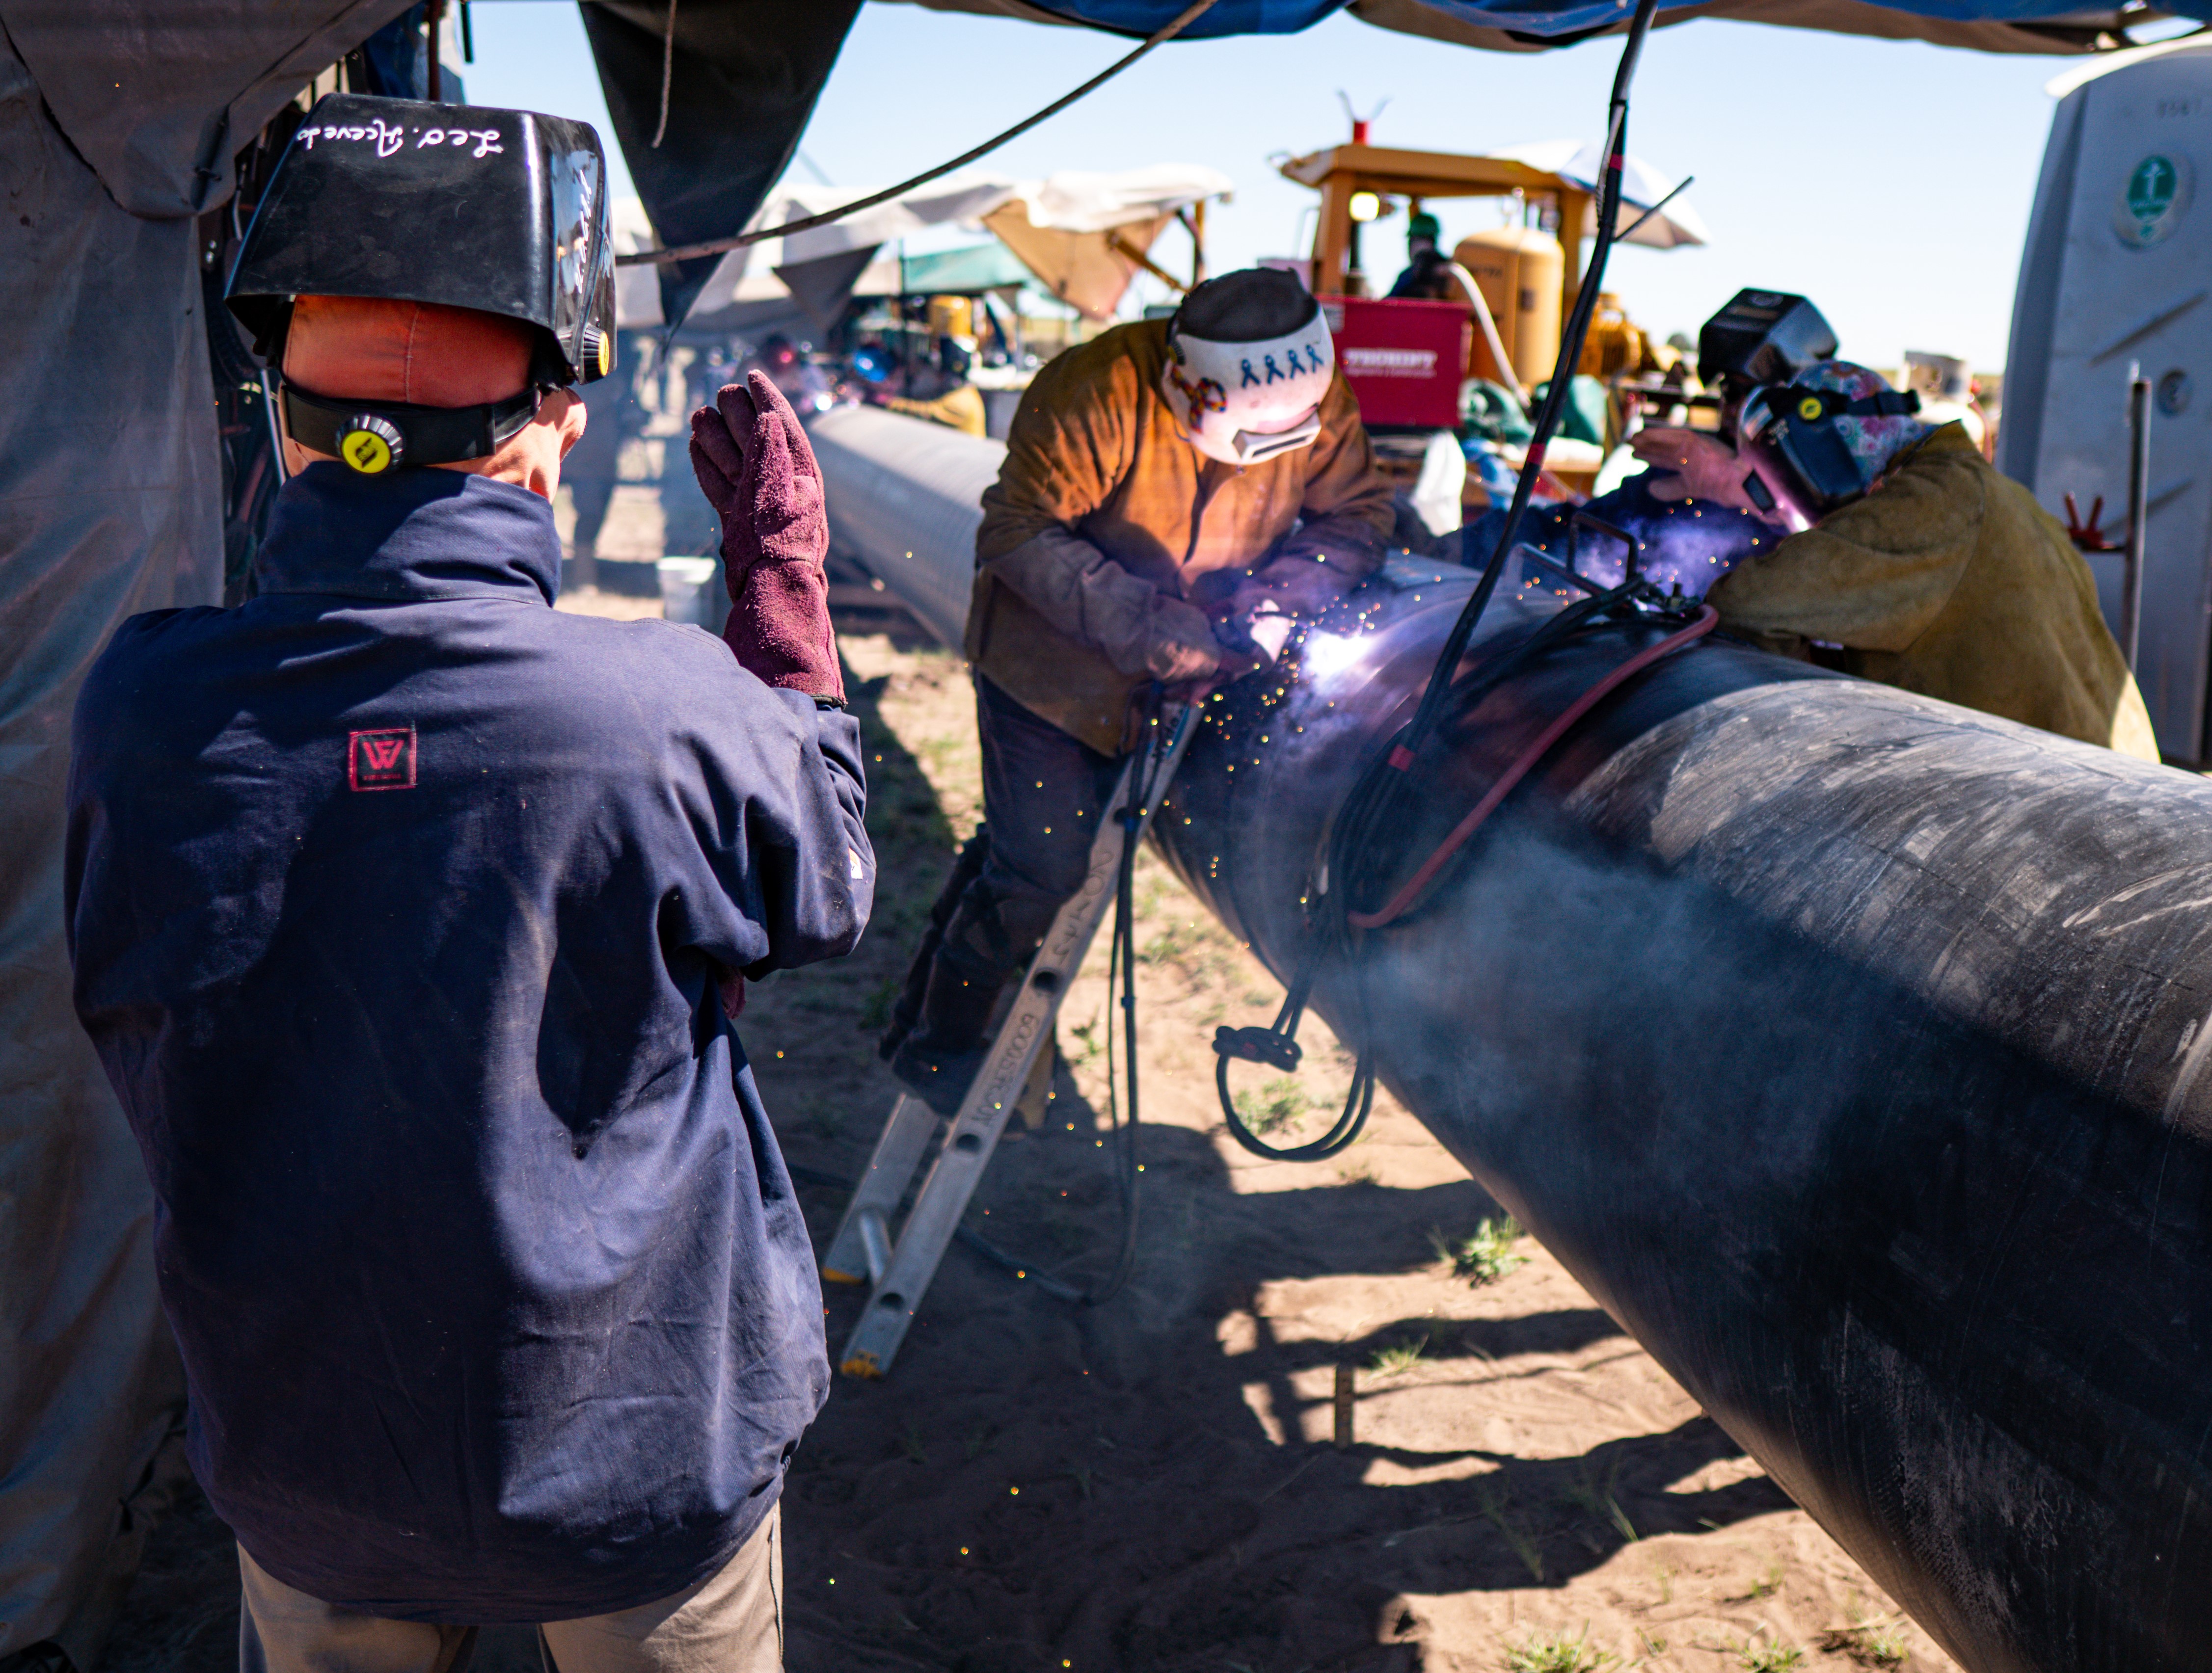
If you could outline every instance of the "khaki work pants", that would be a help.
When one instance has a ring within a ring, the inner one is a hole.
[[[780,1502],[722,1569],[672,1597],[617,1613],[540,1624],[538,1646],[548,1673],[781,1673],[783,1666],[783,1586]],[[289,1588],[266,1573],[241,1548],[240,1673],[453,1673],[465,1668],[477,1634],[475,1628],[390,1620],[344,1610]]]

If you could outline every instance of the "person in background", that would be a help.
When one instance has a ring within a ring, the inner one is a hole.
[[[2144,703],[2099,609],[2094,579],[2063,528],[2023,487],[1996,471],[1958,421],[1931,425],[1917,416],[1917,397],[1893,391],[1875,372],[1827,359],[1752,391],[1741,403],[1734,446],[1711,433],[1647,428],[1633,441],[1638,456],[1668,472],[1650,490],[1658,499],[1697,500],[1753,515],[1790,532],[1735,563],[1705,591],[1725,628],[1770,649],[2153,761],[2160,759]]]
[[[981,394],[969,379],[973,362],[972,344],[946,335],[937,339],[933,364],[921,366],[906,381],[907,393],[902,396],[882,395],[880,403],[891,411],[941,424],[980,439],[987,435],[986,409]]]
[[[1408,264],[1397,276],[1388,294],[1389,298],[1458,301],[1464,299],[1465,291],[1451,270],[1451,258],[1440,250],[1441,226],[1435,215],[1418,209],[1408,217],[1407,233]]]
[[[235,265],[228,300],[282,367],[286,482],[259,555],[260,595],[237,609],[172,609],[129,617],[88,672],[74,720],[65,890],[77,1009],[137,1135],[157,1199],[153,1258],[188,1379],[190,1464],[240,1549],[240,1673],[443,1673],[467,1663],[478,1623],[534,1622],[559,1673],[773,1673],[783,1664],[780,1499],[790,1458],[827,1392],[821,1300],[806,1229],[735,1026],[746,979],[844,954],[862,933],[873,887],[860,751],[827,615],[821,480],[795,418],[762,378],[692,417],[692,463],[718,515],[735,603],[724,640],[692,627],[556,612],[561,553],[551,500],[586,415],[574,387],[611,369],[611,257],[598,137],[581,123],[476,109],[501,145],[404,151],[405,168],[345,139],[420,106],[337,94],[315,107],[277,169]],[[506,234],[582,206],[561,257]],[[448,236],[418,236],[434,206]]]
[[[985,789],[985,832],[963,852],[938,904],[880,1048],[902,1083],[942,1112],[955,1112],[981,1063],[988,1021],[1006,982],[1025,964],[1085,876],[1090,848],[1124,760],[1142,730],[1147,694],[1165,687],[1189,691],[1261,664],[1243,624],[1255,613],[1319,614],[1381,565],[1394,507],[1316,301],[1291,274],[1248,269],[1193,288],[1172,318],[1124,324],[1059,356],[1039,372],[1017,409],[1000,479],[986,494],[965,647],[975,676]]]
[[[802,346],[781,333],[770,333],[744,362],[744,371],[762,370],[802,419],[834,403],[832,379],[808,357]]]

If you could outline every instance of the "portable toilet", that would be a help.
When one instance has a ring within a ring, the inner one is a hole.
[[[2212,180],[2212,43],[2191,39],[2129,52],[2069,73],[2048,85],[2057,100],[2020,271],[2004,382],[1997,464],[2062,520],[2069,493],[2084,518],[2101,496],[2103,530],[2113,545],[2125,544],[2130,451],[2127,396],[2132,367],[2152,382],[2147,532],[2137,676],[2162,750],[2170,757],[2201,764],[2212,754],[2207,723],[2208,679],[2212,677],[2212,204],[2195,205],[2195,188]],[[2123,567],[2120,553],[2087,553],[2106,619],[2118,633]]]

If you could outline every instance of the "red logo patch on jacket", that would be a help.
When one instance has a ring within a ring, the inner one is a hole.
[[[416,735],[411,726],[350,731],[347,772],[350,788],[356,791],[414,788],[416,782]]]

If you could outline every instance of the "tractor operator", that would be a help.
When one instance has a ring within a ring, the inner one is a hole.
[[[1655,427],[1633,439],[1637,454],[1674,476],[1654,477],[1653,496],[1735,508],[1788,533],[1736,561],[1705,592],[1726,628],[1766,648],[2157,762],[2159,756],[2145,705],[2099,609],[2094,579],[2063,528],[2024,488],[1994,470],[1959,422],[1931,425],[1917,418],[1917,397],[1893,391],[1875,372],[1826,358],[1750,391],[1732,408],[1734,445],[1710,433]]]
[[[1462,286],[1454,272],[1452,258],[1440,250],[1441,224],[1434,215],[1417,209],[1409,215],[1407,229],[1407,265],[1401,270],[1387,294],[1389,298],[1458,301],[1465,295]]]
[[[880,1048],[902,1082],[944,1114],[955,1112],[981,1063],[992,1009],[1007,980],[1024,966],[1085,876],[1090,849],[1125,756],[1139,736],[1148,691],[1201,688],[1261,664],[1243,624],[1255,611],[1317,615],[1380,566],[1394,509],[1316,301],[1293,276],[1250,269],[1199,284],[1170,319],[1126,324],[1060,355],[1040,372],[1018,405],[999,482],[986,493],[965,646],[975,676],[984,775],[985,826],[960,857],[937,906]]]
[[[239,609],[166,609],[129,618],[88,674],[75,720],[66,881],[76,1001],[154,1179],[158,1280],[189,1378],[191,1464],[239,1543],[246,1673],[437,1673],[467,1663],[478,1624],[532,1621],[560,1673],[769,1672],[783,1665],[780,1497],[787,1462],[827,1391],[822,1310],[807,1233],[733,1022],[747,978],[844,954],[861,934],[873,888],[860,749],[828,624],[820,476],[791,410],[758,373],[693,418],[693,460],[722,522],[734,603],[725,643],[690,627],[556,613],[561,551],[550,500],[586,417],[574,386],[609,371],[614,318],[604,158],[589,126],[522,113],[334,94],[315,106],[283,159],[243,246],[227,299],[282,371],[287,481],[258,556],[259,596]]]

